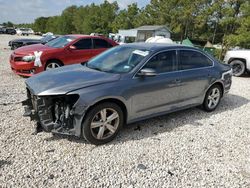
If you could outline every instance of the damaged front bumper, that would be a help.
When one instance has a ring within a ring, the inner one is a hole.
[[[43,131],[50,132],[58,134],[70,135],[79,136],[81,135],[81,124],[83,116],[82,112],[80,113],[76,111],[75,105],[80,96],[76,95],[77,94],[71,95],[67,95],[45,96],[39,96],[33,95],[27,88],[27,99],[22,102],[25,111],[23,116],[30,117],[31,121],[35,121],[37,123],[36,128],[37,132]]]

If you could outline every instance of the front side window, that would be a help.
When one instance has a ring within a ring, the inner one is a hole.
[[[126,73],[132,70],[139,63],[145,58],[149,55],[150,51],[142,49],[139,49],[135,47],[125,46],[118,46],[104,52],[94,58],[87,63],[86,62],[86,66],[92,69],[94,69],[105,72],[116,73]]]
[[[101,39],[93,39],[94,44],[94,48],[96,49],[103,48],[108,48],[112,46],[105,40]]]
[[[185,70],[197,68],[208,67],[213,65],[213,62],[207,57],[201,53],[196,51],[188,50],[181,50],[180,53],[179,70]]]
[[[58,38],[51,41],[47,43],[46,42],[46,46],[52,47],[55,48],[62,48],[64,47],[71,42],[77,38],[73,36],[61,36],[63,37],[58,37]]]
[[[80,49],[78,50],[83,49],[92,49],[92,39],[82,39],[78,41],[73,45],[77,48],[75,49]]]
[[[170,50],[172,51],[167,51],[159,53],[150,59],[144,67],[145,68],[150,68],[154,69],[157,73],[161,73],[174,71],[174,67],[176,63],[176,51],[174,50]]]

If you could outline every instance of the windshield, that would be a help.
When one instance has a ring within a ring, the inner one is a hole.
[[[56,38],[56,36],[52,35],[48,35],[46,36],[41,38],[40,40],[43,42],[47,42],[51,41],[51,40]]]
[[[46,46],[52,47],[55,48],[62,48],[64,47],[71,42],[76,39],[76,37],[70,36],[61,36],[63,37],[58,37],[58,38],[51,41],[47,43],[46,42]]]
[[[19,29],[22,31],[28,31],[28,29]]]
[[[42,37],[40,40],[43,42],[50,41],[50,40],[52,37],[52,35],[47,35],[46,37]]]
[[[126,46],[120,46],[111,49],[97,56],[91,60],[86,64],[86,66],[92,69],[94,69],[105,72],[116,73],[126,73],[130,71],[131,70],[147,56],[148,56],[149,52],[148,50],[137,49],[136,47]]]

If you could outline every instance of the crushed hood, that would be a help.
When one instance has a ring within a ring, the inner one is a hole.
[[[59,68],[50,71],[46,71],[42,73],[36,75],[26,80],[26,85],[34,95],[44,96],[49,95],[60,95],[65,94],[71,91],[83,88],[101,84],[116,81],[120,79],[120,75],[97,71],[92,69],[90,69],[83,65],[79,64],[75,65],[72,65]]]

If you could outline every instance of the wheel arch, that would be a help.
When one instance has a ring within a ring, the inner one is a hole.
[[[222,98],[224,95],[224,89],[225,91],[224,84],[221,82],[223,81],[216,81],[213,83],[207,88],[206,92],[206,94],[208,90],[215,85],[217,85],[221,88],[222,94]]]
[[[120,108],[121,106],[122,113],[123,111],[124,119],[124,123],[128,122],[127,121],[128,113],[127,107],[123,101],[117,98],[111,97],[113,98],[105,98],[97,101],[90,106],[87,110],[85,114],[85,115],[95,106],[99,104],[101,104],[107,102],[114,103],[118,105]]]
[[[246,59],[244,58],[237,57],[233,57],[231,58],[230,58],[228,62],[230,63],[228,63],[229,65],[232,61],[236,60],[239,60],[243,62],[245,65],[246,67]]]

